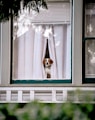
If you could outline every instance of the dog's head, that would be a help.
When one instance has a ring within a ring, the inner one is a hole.
[[[43,63],[44,66],[47,67],[51,67],[52,63],[53,65],[53,60],[49,58],[44,58]]]

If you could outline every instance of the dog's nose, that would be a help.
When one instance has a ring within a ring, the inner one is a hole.
[[[48,61],[47,64],[48,66]]]

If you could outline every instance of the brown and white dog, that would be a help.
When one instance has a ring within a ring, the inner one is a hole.
[[[53,60],[49,58],[44,58],[43,63],[45,70],[46,78],[51,78],[51,65],[53,64]]]

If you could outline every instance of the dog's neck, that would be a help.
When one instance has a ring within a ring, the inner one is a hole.
[[[45,68],[49,68],[50,70],[51,66],[50,64],[49,66],[45,66]]]

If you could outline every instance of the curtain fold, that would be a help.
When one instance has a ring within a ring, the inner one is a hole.
[[[70,79],[71,77],[71,26],[69,25],[67,25],[67,36],[66,49],[66,79]]]
[[[44,78],[44,75],[43,68],[44,70],[43,65],[43,60],[45,52],[46,45],[46,41],[43,35],[43,27],[41,26],[37,26],[38,28],[37,27],[38,31],[35,32],[34,45],[33,61],[33,78],[36,79],[40,79]]]
[[[25,54],[25,50],[24,45],[25,47],[24,39],[24,35],[22,36],[20,36],[18,40],[18,59],[17,57],[18,65],[18,69],[17,78],[20,79],[24,79],[25,69],[25,58],[24,60],[25,56],[24,52]]]
[[[53,60],[53,64],[51,66],[51,78],[54,79],[52,78],[56,79],[55,78],[57,79],[57,74],[58,76],[57,71],[57,67],[56,54],[55,46],[54,33],[54,27],[52,26],[50,26],[52,31],[48,39],[48,43],[49,47],[50,58]]]
[[[55,46],[56,56],[57,66],[58,78],[61,79],[63,78],[63,69],[64,65],[63,67],[64,63],[63,65],[64,61],[64,56],[63,58],[64,49],[63,51],[64,39],[63,34],[64,34],[63,30],[63,26],[59,25],[61,26],[55,26],[54,29],[54,34],[55,38],[54,36],[55,42]]]
[[[28,31],[27,33],[26,31],[25,38],[25,45],[24,50],[25,48],[25,54],[24,52],[25,55],[25,59],[24,57],[25,61],[25,79],[31,79],[33,76],[33,59],[34,45],[34,39],[35,33],[33,29],[31,27]]]

